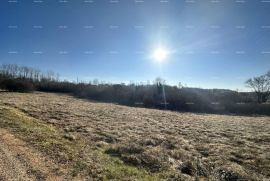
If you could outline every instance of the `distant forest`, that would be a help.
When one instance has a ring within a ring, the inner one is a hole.
[[[59,81],[59,75],[51,71],[45,73],[39,70],[33,68],[11,64],[5,64],[0,66],[0,89],[16,92],[28,92],[37,91],[63,93],[67,93],[80,98],[84,98],[103,102],[107,102],[130,106],[163,109],[188,112],[209,113],[234,114],[259,114],[270,115],[270,105],[267,101],[270,94],[270,73],[257,77],[252,78],[246,81],[247,86],[253,88],[254,92],[239,92],[230,90],[218,89],[210,89],[190,88],[179,85],[180,86],[171,86],[166,84],[166,81],[161,78],[156,78],[152,84],[138,84],[132,83],[128,84],[117,84],[101,83],[97,80],[91,81],[89,83],[64,81]]]

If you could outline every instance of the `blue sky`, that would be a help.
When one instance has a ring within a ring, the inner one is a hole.
[[[159,76],[163,77],[170,84],[177,85],[179,81],[188,86],[206,88],[224,88],[245,90],[244,82],[247,78],[265,73],[270,69],[270,1],[251,0],[142,0],[0,0],[0,63],[13,63],[30,66],[43,70],[52,70],[59,73],[63,79],[76,80],[88,80],[96,78],[106,81],[117,82],[127,82],[131,80],[137,82],[152,80]],[[154,61],[151,55],[157,47],[163,47],[169,52],[167,58],[161,64]]]

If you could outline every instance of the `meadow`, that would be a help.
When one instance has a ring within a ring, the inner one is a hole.
[[[38,150],[47,157],[53,160],[56,168],[52,171],[66,180],[270,180],[270,116],[246,116],[188,113],[181,113],[172,111],[129,107],[115,104],[90,101],[63,94],[34,92],[35,93],[20,93],[0,92],[0,128],[8,130],[18,138],[24,141],[30,146]],[[46,175],[41,173],[43,179],[47,179]]]

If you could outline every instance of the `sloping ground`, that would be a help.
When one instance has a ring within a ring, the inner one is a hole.
[[[77,151],[70,164],[75,160],[79,165],[76,171],[84,178],[91,176],[98,180],[114,179],[119,180],[155,180],[159,179],[174,180],[193,180],[197,179],[224,180],[270,180],[270,117],[255,117],[220,115],[183,113],[121,106],[111,104],[97,103],[59,94],[39,93],[25,94],[0,92],[0,104],[9,107],[13,107],[38,120],[45,124],[51,125],[60,130],[62,137],[57,141],[62,142],[68,139],[68,144],[80,144],[73,147]],[[49,155],[53,155],[57,150],[63,154],[60,148],[51,153],[49,149],[45,152]],[[82,158],[83,162],[78,162],[77,157]]]
[[[104,148],[96,147],[83,137],[78,137],[75,139],[73,135],[67,134],[61,129],[57,127],[34,118],[26,114],[15,108],[4,105],[0,105],[0,128],[6,128],[0,130],[3,135],[2,142],[8,144],[2,144],[3,148],[2,149],[3,154],[1,160],[1,179],[4,180],[74,180],[120,180],[123,178],[130,180],[158,180],[159,176],[156,174],[152,174],[143,169],[139,169],[133,166],[126,165],[118,158],[112,157],[104,153]],[[8,132],[11,132],[19,138],[16,144],[15,144],[14,140],[6,139],[14,136]],[[40,151],[35,153],[33,147]],[[49,169],[47,172],[45,168]]]

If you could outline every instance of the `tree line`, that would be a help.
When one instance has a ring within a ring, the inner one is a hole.
[[[166,109],[177,111],[203,112],[212,113],[225,113],[248,114],[266,114],[270,115],[270,104],[265,104],[269,96],[270,77],[270,73],[263,75],[263,79],[261,76],[250,79],[245,83],[254,89],[254,92],[239,92],[230,90],[216,89],[206,89],[192,88],[181,86],[173,86],[167,85],[165,80],[161,78],[156,78],[152,83],[142,84],[131,83],[129,84],[119,84],[101,83],[97,80],[87,83],[80,82],[60,81],[59,79],[59,75],[51,71],[45,72],[29,67],[8,64],[0,66],[0,89],[5,89],[10,91],[29,92],[37,90],[38,91],[51,92],[68,93],[77,97],[106,102],[110,102],[130,106],[151,108]]]
[[[58,81],[59,79],[59,74],[57,74],[52,71],[48,71],[45,73],[37,69],[25,66],[21,66],[14,64],[2,64],[0,67],[0,73],[1,77],[23,79],[27,79],[35,82],[38,81],[46,80],[47,81]]]

